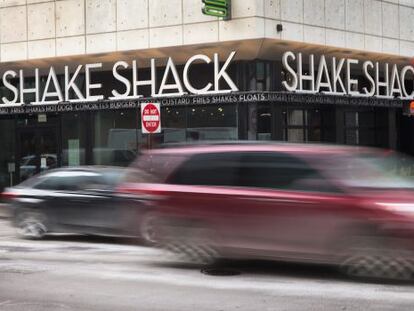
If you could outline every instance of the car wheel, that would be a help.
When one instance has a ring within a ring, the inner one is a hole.
[[[343,259],[341,265],[341,270],[350,277],[359,279],[388,280],[404,281],[405,280],[412,280],[414,273],[414,265],[412,252],[409,252],[394,246],[390,246],[390,242],[386,243],[385,240],[372,238],[370,239],[364,239],[355,244],[354,246],[348,249],[347,254]]]
[[[158,216],[156,214],[148,213],[143,216],[140,226],[140,236],[143,241],[147,244],[150,245],[154,245],[157,243],[156,224],[158,220]]]
[[[173,259],[175,259],[196,264],[211,264],[215,262],[220,258],[219,253],[213,243],[213,236],[212,231],[204,228],[194,228],[188,227],[177,234],[177,231],[175,234],[175,238],[163,240],[161,247],[169,253],[173,255]]]
[[[33,211],[22,212],[19,216],[18,214],[17,225],[17,232],[20,237],[27,239],[40,239],[44,237],[47,232],[47,228],[45,224],[46,220],[42,213]]]
[[[171,254],[173,254],[173,259],[178,259],[178,260],[192,263],[206,265],[211,264],[217,261],[219,257],[217,251],[212,247],[208,245],[202,245],[187,243],[171,242],[164,245],[163,244],[163,248]]]

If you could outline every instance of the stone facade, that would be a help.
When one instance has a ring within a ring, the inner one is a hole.
[[[0,0],[0,62],[19,61],[31,59],[145,49],[261,38],[269,38],[388,54],[407,57],[414,56],[414,0],[232,0],[232,21],[223,21],[213,17],[206,16],[201,13],[202,0],[58,0],[54,1],[36,0]],[[283,32],[277,32],[276,24],[283,24]]]

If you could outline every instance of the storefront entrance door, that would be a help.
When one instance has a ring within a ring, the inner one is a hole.
[[[46,170],[58,167],[58,150],[56,129],[51,127],[42,128],[22,129],[18,132],[18,148],[17,171],[20,182],[24,181],[34,175]]]

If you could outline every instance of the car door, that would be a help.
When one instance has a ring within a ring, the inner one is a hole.
[[[72,230],[76,232],[88,232],[94,228],[98,228],[103,226],[103,219],[108,222],[112,218],[105,213],[109,208],[108,200],[113,196],[108,193],[87,189],[87,185],[92,183],[90,179],[94,179],[93,183],[96,184],[95,178],[99,180],[100,174],[91,171],[81,170],[60,170],[48,174],[49,177],[35,187],[44,191],[48,190],[47,201],[47,213],[49,218],[59,227],[66,230]]]
[[[319,255],[329,249],[332,238],[339,230],[346,220],[344,216],[348,202],[347,196],[334,186],[318,172],[301,159],[287,153],[279,152],[248,152],[242,156],[238,185],[245,190],[240,193],[239,208],[245,211],[245,215],[251,215],[248,225],[249,235],[249,247],[261,252],[263,256],[301,257],[305,255],[311,258]]]

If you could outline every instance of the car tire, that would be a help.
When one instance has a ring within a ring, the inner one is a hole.
[[[42,239],[46,234],[48,232],[46,224],[46,218],[41,212],[35,211],[25,211],[18,214],[16,224],[17,229],[17,233],[21,238],[34,240],[38,239]]]
[[[143,215],[142,219],[140,224],[139,235],[143,242],[148,245],[156,245],[157,243],[157,223],[159,220],[159,216],[154,213],[148,213]]]
[[[386,239],[373,238],[361,238],[346,250],[346,254],[343,258],[340,265],[341,271],[349,277],[358,279],[373,280],[407,281],[412,280],[414,273],[414,268],[413,253],[400,248],[396,247],[397,243],[393,244],[393,242]]]
[[[175,238],[163,240],[161,247],[169,253],[173,255],[173,259],[190,263],[206,265],[215,263],[220,258],[219,253],[213,243],[213,235],[211,230],[201,227],[191,227],[189,226],[179,233]]]

